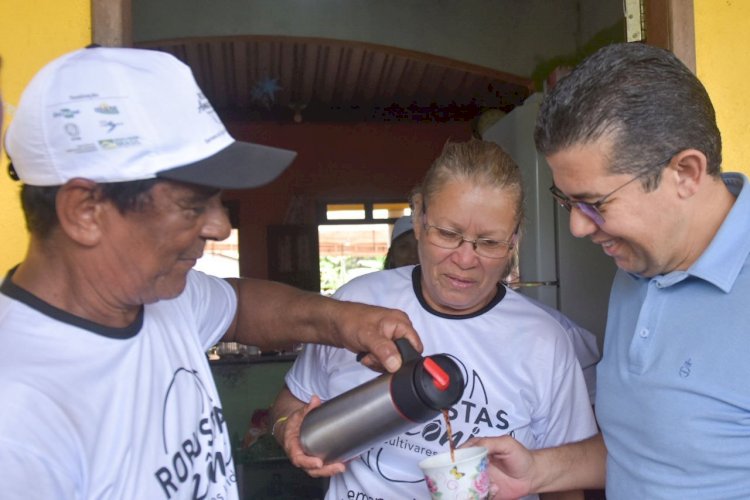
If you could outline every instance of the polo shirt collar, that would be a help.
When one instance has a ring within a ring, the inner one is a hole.
[[[681,279],[690,275],[704,280],[711,283],[726,293],[730,291],[738,275],[748,259],[750,252],[750,191],[748,178],[742,173],[723,173],[722,178],[727,187],[736,197],[734,205],[721,225],[714,238],[706,249],[687,271],[676,271],[659,278],[673,282],[682,280],[670,275],[682,274]],[[662,285],[667,286],[666,282]]]

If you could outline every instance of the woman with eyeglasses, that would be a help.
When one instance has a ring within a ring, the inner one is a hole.
[[[413,225],[418,244],[419,265],[380,271],[355,278],[337,291],[335,297],[405,310],[423,341],[425,355],[447,353],[461,366],[466,384],[461,400],[448,411],[454,443],[458,447],[472,437],[510,435],[529,448],[554,446],[591,437],[597,431],[582,373],[570,341],[560,324],[547,313],[502,283],[509,273],[524,208],[521,173],[509,155],[495,144],[474,139],[467,142],[449,142],[412,195]],[[423,458],[449,450],[446,423],[440,416],[376,446],[347,463],[323,464],[320,459],[303,454],[298,437],[301,422],[307,410],[378,375],[359,364],[354,352],[309,344],[296,360],[272,409],[273,433],[293,463],[313,476],[330,476],[328,499],[357,498],[430,498],[418,464]],[[584,498],[581,492],[550,494],[542,498]]]

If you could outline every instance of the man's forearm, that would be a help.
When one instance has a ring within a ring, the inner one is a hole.
[[[394,340],[402,337],[407,338],[417,351],[421,352],[423,346],[407,315],[402,311],[354,302],[340,301],[278,283],[263,280],[247,279],[228,279],[229,283],[235,288],[238,300],[237,313],[223,340],[258,346],[262,349],[274,348],[294,342],[327,344],[345,348],[357,353],[369,353],[361,360],[367,367],[393,372],[401,366],[401,357]]]
[[[267,349],[283,346],[293,342],[334,343],[336,331],[329,319],[330,299],[314,293],[303,291],[287,285],[266,280],[248,279],[228,280],[234,286],[238,296],[238,310],[235,324],[230,332],[234,341],[257,346]]]
[[[598,489],[604,487],[606,475],[606,463],[607,451],[600,433],[586,440],[557,447],[532,451],[534,457],[536,476],[533,480],[533,492],[545,492],[564,491],[578,489]]]

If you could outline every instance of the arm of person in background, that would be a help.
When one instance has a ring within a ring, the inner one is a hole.
[[[489,449],[490,469],[490,477],[494,500],[509,500],[533,493],[555,492],[579,489],[598,489],[604,487],[606,471],[606,459],[607,451],[600,433],[587,439],[557,447],[534,450],[529,450],[509,436],[473,439],[464,446],[485,446]]]
[[[581,367],[588,390],[591,405],[593,406],[595,402],[596,382],[596,366],[600,358],[600,355],[596,337],[593,333],[582,327],[556,309],[542,302],[522,294],[523,298],[544,310],[550,315],[562,326],[573,345],[575,353]]]
[[[393,340],[404,337],[421,353],[423,346],[407,315],[401,311],[351,302],[341,301],[272,281],[246,278],[227,280],[234,288],[238,298],[238,308],[234,319],[222,341],[243,343],[269,349],[295,342],[327,344],[348,349],[357,353],[368,353],[362,360],[363,364],[374,369],[384,368],[390,372],[396,371],[401,365],[401,357]]]
[[[304,470],[312,477],[325,477],[344,472],[346,466],[340,462],[324,465],[320,458],[306,455],[300,444],[300,430],[302,422],[307,413],[321,404],[320,399],[315,395],[308,405],[295,397],[285,386],[280,392],[270,410],[270,420],[273,424],[271,430],[272,435],[283,448],[292,464]]]

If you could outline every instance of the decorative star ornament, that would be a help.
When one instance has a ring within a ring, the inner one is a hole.
[[[278,78],[264,77],[257,81],[253,87],[251,93],[252,100],[258,104],[270,109],[275,102],[275,94],[283,88],[278,83]]]

